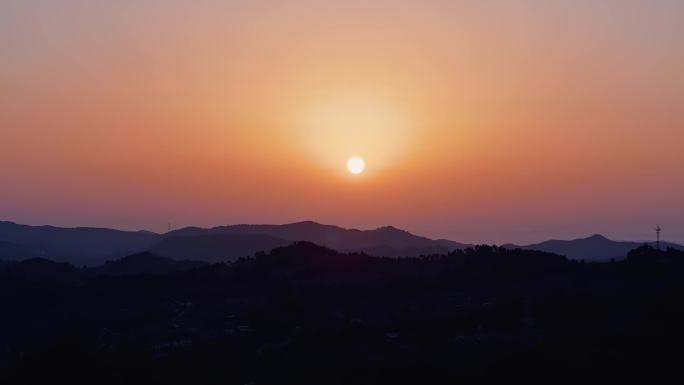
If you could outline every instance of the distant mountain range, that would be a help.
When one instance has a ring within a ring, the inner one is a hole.
[[[575,260],[598,261],[598,262],[607,261],[614,259],[622,259],[631,251],[647,243],[652,246],[655,246],[655,242],[645,242],[613,241],[601,235],[597,234],[589,237],[571,240],[550,240],[535,244],[521,246],[510,244],[503,245],[503,247],[510,248],[519,248],[529,250],[535,250],[549,252],[559,254]],[[661,242],[661,248],[672,248],[680,250],[684,250],[682,245],[666,242]]]
[[[178,250],[182,249],[190,251],[201,249],[205,252],[211,250],[227,250],[241,248],[241,257],[260,250],[265,251],[298,241],[307,241],[342,252],[364,252],[370,255],[393,257],[446,253],[456,249],[471,247],[469,245],[447,240],[434,240],[420,236],[389,226],[371,230],[346,229],[336,226],[320,224],[312,221],[307,221],[282,225],[242,225],[224,226],[207,229],[189,227],[167,233],[165,237],[176,240],[162,243],[163,251],[156,247],[151,249],[163,256],[179,257],[170,253],[169,243],[173,243],[173,249]],[[260,248],[260,244],[269,246]]]
[[[188,227],[163,234],[144,231],[132,232],[101,228],[64,228],[49,226],[34,226],[22,225],[11,222],[0,222],[0,260],[24,260],[34,258],[43,258],[78,265],[95,266],[133,254],[149,251],[157,256],[180,260],[214,262],[233,261],[241,257],[251,256],[260,251],[268,252],[275,248],[288,245],[298,241],[307,241],[341,252],[361,252],[374,256],[397,257],[413,257],[432,254],[443,254],[458,249],[468,248],[473,245],[442,239],[434,240],[389,226],[371,230],[346,229],[341,227],[307,221],[281,225],[235,225],[210,228]],[[572,240],[552,240],[536,244],[521,246],[510,244],[503,247],[537,250],[560,254],[575,260],[603,261],[625,257],[629,251],[638,247],[644,243],[612,241],[600,235],[595,235],[587,238]],[[680,245],[662,242],[662,247],[684,248]]]
[[[0,259],[19,260],[40,257],[62,262],[68,262],[78,265],[93,265],[100,264],[107,260],[119,258],[137,252],[146,250],[159,241],[161,235],[146,231],[132,232],[101,228],[65,228],[49,226],[36,226],[22,225],[11,222],[0,222]]]
[[[370,255],[393,257],[446,253],[453,250],[471,246],[447,240],[434,240],[391,227],[384,227],[373,230],[349,229],[307,221],[282,225],[239,225],[208,228],[189,227],[162,234],[147,232],[134,232],[97,228],[62,228],[50,226],[32,226],[16,224],[11,222],[0,222],[0,260],[21,260],[38,257],[80,265],[94,266],[135,253],[149,251],[157,255],[175,259],[198,260],[210,262],[230,261],[262,251],[267,252],[277,247],[288,245],[298,241],[308,241],[343,252],[364,252]]]

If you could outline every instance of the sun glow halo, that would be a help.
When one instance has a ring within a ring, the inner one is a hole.
[[[357,156],[355,156],[350,158],[347,162],[347,168],[350,173],[355,174],[361,174],[365,169],[365,163],[363,159]]]
[[[349,173],[355,174],[366,173],[365,165],[373,164],[373,173],[392,166],[404,156],[409,146],[409,119],[406,112],[400,108],[401,103],[388,96],[384,97],[361,91],[355,92],[349,90],[318,101],[313,101],[305,107],[301,107],[302,114],[297,124],[303,145],[319,163],[332,170],[341,170],[340,165],[346,165]],[[364,154],[362,159],[358,154]]]

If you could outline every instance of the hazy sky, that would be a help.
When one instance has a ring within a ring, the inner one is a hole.
[[[600,233],[619,239],[648,239],[659,223],[667,240],[684,241],[684,1],[675,0],[531,0],[299,1],[3,0],[0,4],[0,219],[32,224],[86,225],[162,231],[170,221],[173,226],[245,223],[282,223],[308,219],[350,227],[371,228],[389,224],[425,235],[472,242],[527,242]],[[355,177],[345,172],[345,161],[355,154],[367,160],[367,172]]]

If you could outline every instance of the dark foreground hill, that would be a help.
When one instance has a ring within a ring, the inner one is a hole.
[[[155,274],[163,274],[190,270],[208,265],[208,263],[199,261],[180,261],[162,257],[150,253],[144,252],[107,262],[101,266],[88,268],[86,267],[78,268],[68,263],[62,262],[56,262],[42,258],[33,258],[21,261],[0,261],[0,274],[4,274],[15,278],[19,277],[28,281],[35,282],[61,283],[78,284],[99,276],[109,276]]]
[[[102,266],[96,268],[84,269],[88,274],[88,276],[109,275],[124,275],[147,274],[162,274],[190,270],[207,265],[207,263],[201,261],[175,260],[158,256],[147,252],[145,252],[125,257],[114,261],[108,261]]]
[[[482,246],[424,258],[390,259],[340,253],[308,243],[299,243],[226,264],[216,264],[163,274],[127,275],[90,275],[73,283],[44,276],[37,279],[9,270],[0,273],[0,383],[145,384],[205,383],[210,384],[439,384],[470,383],[608,383],[633,382],[656,383],[679,376],[679,351],[684,338],[684,253],[673,250],[664,253],[645,246],[634,251],[626,261],[601,264],[584,264],[549,253]]]

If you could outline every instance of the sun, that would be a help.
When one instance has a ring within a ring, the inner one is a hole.
[[[364,171],[366,166],[365,162],[362,158],[357,156],[352,156],[347,162],[347,169],[350,173],[355,174],[360,174]]]

